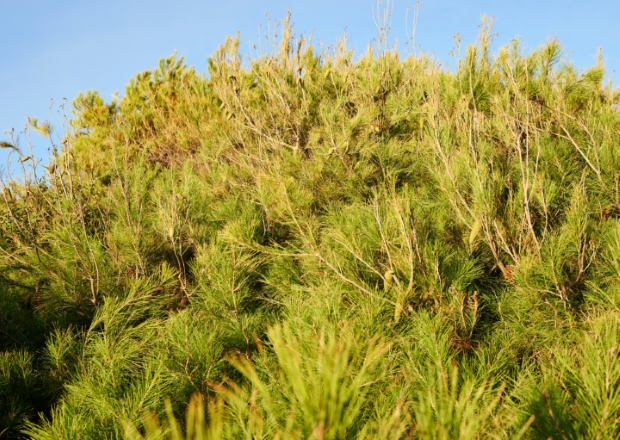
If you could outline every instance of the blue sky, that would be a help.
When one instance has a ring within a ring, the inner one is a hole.
[[[122,96],[128,80],[138,72],[156,67],[159,58],[172,54],[175,50],[199,71],[206,71],[206,59],[227,36],[241,32],[241,51],[246,56],[252,53],[251,46],[258,42],[258,29],[268,24],[267,12],[272,20],[281,20],[290,6],[296,34],[314,32],[312,41],[333,44],[346,30],[350,46],[362,52],[378,33],[372,17],[373,1],[321,0],[216,1],[178,0],[174,1],[142,0],[0,0],[3,34],[0,45],[0,140],[10,140],[4,131],[11,128],[18,132],[23,130],[28,116],[48,120],[50,99],[59,105],[64,97],[70,101],[81,91],[96,88],[107,101],[115,90]],[[419,50],[432,53],[445,64],[454,65],[454,59],[448,54],[454,46],[453,36],[458,32],[463,42],[474,42],[482,13],[495,16],[495,49],[514,38],[520,37],[526,48],[532,49],[554,36],[559,37],[571,60],[583,68],[594,64],[598,48],[602,46],[609,74],[620,69],[620,43],[616,29],[620,8],[619,1],[563,1],[421,0],[415,40]],[[401,49],[407,38],[406,27],[411,31],[415,0],[409,2],[411,9],[406,23],[407,1],[397,0],[393,3],[391,39],[398,38]],[[34,135],[32,143],[36,157],[46,158],[48,144]],[[7,150],[0,150],[0,169],[6,170]],[[27,143],[22,140],[21,146],[27,149]]]

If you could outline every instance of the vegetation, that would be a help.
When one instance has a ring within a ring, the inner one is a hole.
[[[17,142],[3,144],[31,178],[5,180],[0,206],[0,427],[3,436],[40,439],[107,438],[151,439],[394,438],[447,439],[503,438],[620,438],[620,364],[618,347],[620,318],[620,150],[618,96],[603,80],[602,62],[582,72],[564,60],[557,39],[525,55],[517,41],[493,54],[489,22],[484,20],[477,43],[464,47],[454,72],[444,70],[426,54],[403,57],[379,35],[376,46],[356,60],[344,41],[319,51],[302,37],[295,38],[286,19],[277,50],[242,63],[236,38],[229,38],[208,61],[208,77],[198,73],[174,55],[131,80],[122,98],[107,103],[92,90],[76,97],[63,125],[31,120],[31,127],[49,138],[52,155],[43,177],[32,153],[27,157]]]

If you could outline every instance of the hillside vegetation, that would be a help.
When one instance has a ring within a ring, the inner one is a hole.
[[[200,439],[324,439],[363,438],[470,439],[493,438],[615,439],[620,437],[620,222],[620,120],[617,95],[604,80],[603,62],[583,71],[564,61],[559,41],[553,40],[526,55],[517,41],[493,53],[488,20],[483,22],[477,42],[466,47],[457,40],[458,67],[447,71],[426,54],[404,57],[380,35],[376,47],[357,57],[343,42],[321,51],[293,33],[286,19],[274,52],[241,62],[238,38],[229,38],[208,61],[208,75],[198,73],[175,55],[131,79],[122,98],[107,102],[92,90],[76,97],[61,124],[31,120],[31,128],[49,138],[51,158],[43,176],[25,145],[2,143],[30,179],[6,181],[0,201],[0,427],[3,436],[41,439],[139,438]]]

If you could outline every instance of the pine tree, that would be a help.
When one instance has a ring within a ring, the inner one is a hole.
[[[228,38],[208,61],[208,75],[198,73],[175,54],[131,79],[122,98],[107,103],[93,90],[73,100],[73,115],[63,126],[32,119],[31,127],[49,138],[51,157],[43,177],[38,159],[16,142],[7,143],[29,180],[1,182],[0,213],[0,396],[0,434],[40,439],[87,438],[618,438],[620,403],[617,395],[620,250],[618,183],[618,97],[610,85],[604,85],[602,61],[582,72],[564,59],[557,39],[525,55],[518,41],[493,52],[489,21],[484,19],[477,43],[466,47],[454,73],[443,69],[427,54],[403,56],[382,39],[358,58],[342,39],[332,51],[318,51],[308,38],[294,35],[288,17],[276,52],[242,63],[238,37]]]

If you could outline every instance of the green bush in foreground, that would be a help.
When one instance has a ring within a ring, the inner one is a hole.
[[[517,41],[493,54],[486,20],[476,44],[464,48],[455,73],[443,70],[427,55],[406,58],[380,44],[355,61],[344,41],[319,53],[303,37],[294,37],[287,18],[278,50],[242,64],[237,39],[228,39],[208,61],[208,79],[173,56],[131,80],[123,97],[107,103],[94,91],[73,100],[73,115],[62,128],[32,119],[30,126],[50,138],[52,155],[44,177],[16,143],[5,144],[32,178],[5,181],[0,208],[0,431],[4,436],[40,439],[80,438],[177,439],[504,438],[611,439],[620,437],[620,365],[618,354],[620,250],[619,101],[610,85],[604,86],[602,62],[582,72],[564,61],[557,39],[526,55]]]

